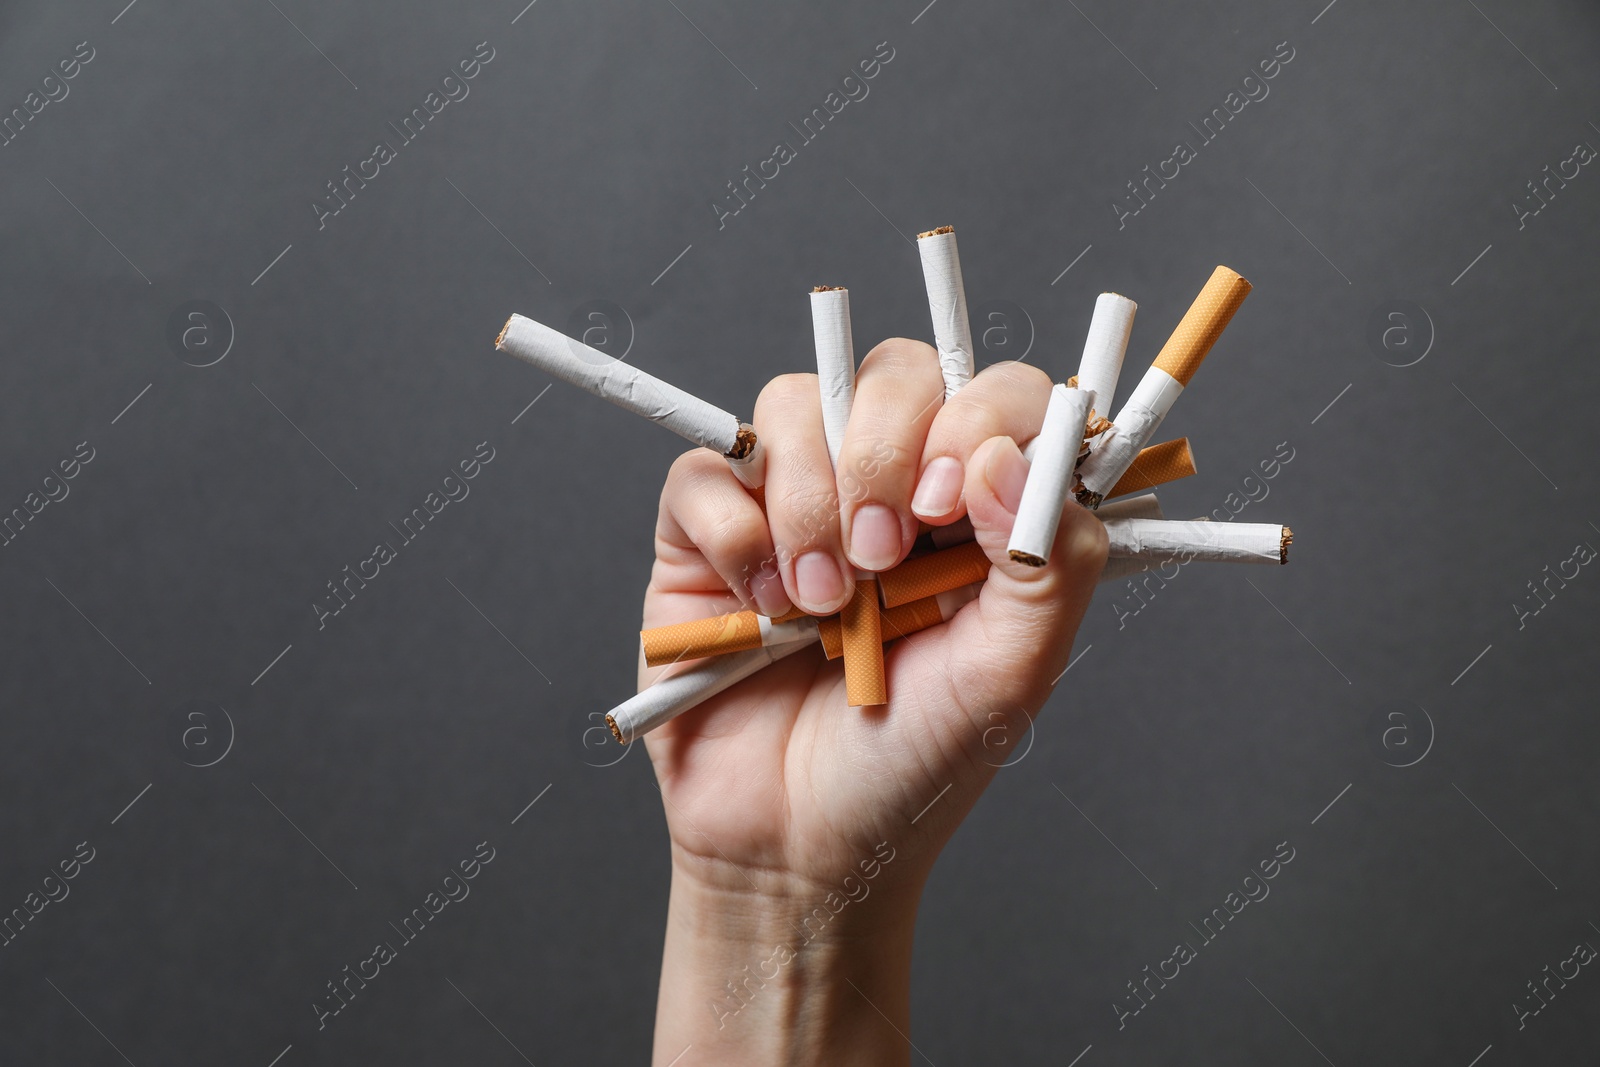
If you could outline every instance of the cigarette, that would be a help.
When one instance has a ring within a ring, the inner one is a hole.
[[[1191,447],[1186,437],[1143,448],[1128,469],[1104,497],[1108,499],[1153,488],[1195,474],[1196,470]]]
[[[1143,495],[1104,503],[1095,514],[1103,521],[1118,518],[1133,518],[1160,519],[1164,517],[1157,497],[1152,492]],[[1098,581],[1103,582],[1120,579],[1145,570],[1153,565],[1149,559],[1123,557],[1107,559]]]
[[[839,614],[847,700],[849,707],[867,707],[886,704],[888,700],[886,676],[883,659],[882,619],[879,608],[876,581],[869,577],[856,582],[854,594]]]
[[[1123,296],[1110,292],[1100,294],[1097,299],[1076,378],[1076,387],[1092,394],[1092,407],[1102,417],[1109,415],[1138,304]]]
[[[877,576],[884,609],[890,609],[984,580],[990,568],[990,561],[979,544],[971,541],[908,560]]]
[[[810,296],[824,429],[831,461],[836,469],[853,401],[855,364],[847,288],[818,285]],[[876,582],[873,575],[857,572],[853,597],[843,606],[840,616],[844,645],[844,660],[847,704],[853,708],[886,704],[887,696]]]
[[[1156,519],[1164,519],[1159,501],[1154,493],[1148,493],[1143,495],[1120,500],[1102,505],[1096,512],[1097,517],[1104,521],[1129,518]]]
[[[748,610],[640,631],[641,643],[647,667],[657,667],[681,661],[734,653],[751,649],[778,645],[815,636],[816,619],[796,608],[773,619]]]
[[[1290,527],[1267,523],[1246,523],[1128,518],[1114,518],[1104,522],[1110,541],[1110,557],[1160,561],[1176,558],[1214,562],[1285,564],[1293,536]]]
[[[1042,428],[1036,439],[1035,455],[1027,477],[1007,551],[1012,560],[1036,567],[1046,565],[1064,506],[1070,494],[1093,393],[1057,384],[1052,389]]]
[[[954,227],[944,226],[918,235],[917,245],[922,265],[938,355],[945,382],[945,398],[949,399],[970,381],[974,372],[974,349]]]
[[[1127,470],[1150,438],[1250,291],[1250,283],[1231,269],[1218,265],[1135,390],[1115,416],[1112,427],[1104,433],[1079,469],[1078,502],[1096,508]]]
[[[527,317],[513,314],[496,340],[496,348],[530,364],[560,379],[659,424],[695,444],[712,449],[727,457],[735,473],[748,485],[759,485],[764,475],[764,456],[753,429],[725,410]]]
[[[824,429],[832,463],[837,465],[853,400],[855,377],[855,364],[849,310],[849,291],[841,287],[818,286],[811,294],[811,307]]]
[[[951,619],[961,607],[978,596],[978,586],[970,585],[889,609],[883,613],[881,626],[884,639],[888,641],[909,635]],[[818,620],[818,630],[826,657],[831,660],[839,658],[843,652],[842,628],[839,618],[829,617]]]
[[[626,744],[658,727],[778,660],[813,645],[816,640],[815,636],[782,645],[753,649],[709,660],[655,682],[607,714],[606,721],[617,741]]]

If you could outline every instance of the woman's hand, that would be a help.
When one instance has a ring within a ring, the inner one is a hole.
[[[719,457],[704,449],[679,457],[663,489],[643,625],[653,627],[750,607],[774,616],[796,605],[817,616],[837,612],[853,590],[853,567],[882,572],[906,558],[922,520],[941,526],[966,515],[993,565],[979,597],[946,623],[896,641],[885,652],[890,704],[867,709],[846,706],[842,666],[814,648],[795,653],[647,736],[672,839],[673,887],[656,1034],[656,1063],[666,1064],[692,1045],[684,1063],[906,1062],[910,948],[917,898],[934,859],[1002,762],[984,737],[1022,738],[1062,670],[1106,556],[1104,528],[1091,514],[1069,503],[1048,566],[1035,569],[1009,560],[1006,547],[1029,467],[1017,447],[1039,431],[1052,384],[1038,369],[1014,362],[989,367],[947,402],[935,350],[920,342],[891,338],[870,351],[858,372],[854,404],[836,473],[829,460],[815,375],[785,375],[762,392],[752,420],[768,454],[765,513]]]

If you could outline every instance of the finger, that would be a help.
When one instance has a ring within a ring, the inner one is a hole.
[[[782,614],[790,605],[776,572],[773,546],[764,514],[721,457],[706,449],[696,449],[680,456],[669,471],[661,497],[656,531],[658,566],[668,573],[652,577],[661,591],[699,593],[729,589],[746,605],[769,615]]]
[[[1093,514],[1070,500],[1066,505],[1046,566],[1036,568],[1011,560],[1006,550],[1027,476],[1028,463],[1008,436],[983,442],[969,460],[964,490],[977,541],[993,563],[977,602],[956,617],[951,635],[952,677],[960,688],[976,685],[1002,702],[1031,707],[1039,706],[1068,661],[1071,645],[1107,557],[1107,537],[1103,525]]]
[[[754,427],[768,454],[766,489],[767,519],[784,588],[791,601],[812,614],[829,614],[839,610],[853,591],[853,575],[841,548],[836,484],[823,427],[819,389],[815,374],[792,374],[773,379],[762,392],[755,406]]]
[[[986,368],[971,383],[945,401],[929,430],[920,460],[918,484],[912,501],[912,512],[922,520],[941,526],[957,520],[966,510],[963,494],[968,462],[979,445],[994,436],[1008,436],[1022,445],[1037,434],[1042,425],[1052,383],[1044,372],[1027,364],[1008,362]]]
[[[885,341],[868,353],[858,370],[852,409],[837,464],[836,475],[841,508],[841,530],[847,555],[856,566],[871,571],[883,571],[899,562],[910,549],[919,528],[910,506],[924,439],[943,401],[944,385],[936,350],[924,343],[896,337]]]

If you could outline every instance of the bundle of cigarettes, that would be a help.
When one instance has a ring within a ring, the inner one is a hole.
[[[1106,527],[1111,547],[1102,582],[1177,560],[1285,564],[1293,535],[1287,525],[1166,520],[1151,489],[1196,472],[1188,439],[1151,443],[1159,426],[1252,288],[1248,280],[1218,265],[1131,395],[1110,415],[1137,305],[1125,296],[1103,292],[1097,300],[1076,377],[1053,387],[1040,433],[1023,447],[1031,464],[1007,551],[1011,560],[1027,566],[1045,566],[1068,498],[1094,510]],[[837,615],[817,618],[797,609],[773,618],[748,610],[640,632],[646,665],[686,664],[613,709],[605,719],[618,742],[630,742],[780,659],[820,643],[828,659],[843,659],[848,704],[857,708],[887,703],[884,644],[948,620],[977,595],[991,565],[966,519],[928,531],[909,558],[885,572],[856,574],[854,593]],[[765,454],[753,428],[731,413],[531,319],[513,314],[496,340],[497,348],[725,456],[734,474],[764,507]],[[946,400],[972,379],[973,345],[954,230],[943,227],[919,235],[918,242]],[[856,365],[846,288],[818,285],[810,295],[824,429],[830,455],[836,464],[853,400]]]

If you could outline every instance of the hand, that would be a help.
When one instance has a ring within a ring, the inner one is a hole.
[[[656,1061],[664,1065],[693,1043],[693,1062],[905,1062],[911,937],[917,899],[937,853],[987,785],[998,762],[983,738],[997,727],[1022,738],[1064,667],[1106,555],[1104,528],[1090,513],[1069,502],[1047,567],[1033,568],[1009,560],[1006,547],[1029,467],[1014,442],[1030,440],[1040,429],[1052,383],[1038,369],[1014,362],[989,367],[946,403],[936,352],[924,343],[892,338],[863,360],[837,474],[830,465],[815,375],[785,375],[763,389],[752,421],[768,455],[765,514],[719,456],[701,449],[679,457],[664,486],[656,534],[656,561],[643,606],[648,628],[751,607],[773,616],[796,604],[816,616],[836,612],[852,593],[852,566],[882,572],[906,558],[922,519],[941,526],[967,515],[993,566],[979,596],[947,623],[896,641],[884,650],[890,704],[865,710],[846,707],[842,667],[812,648],[790,656],[647,736],[672,840],[673,887],[656,1034]],[[661,672],[641,669],[642,684]]]

